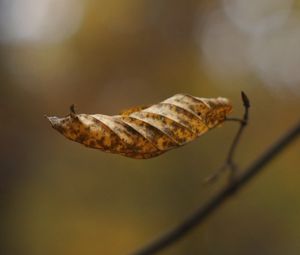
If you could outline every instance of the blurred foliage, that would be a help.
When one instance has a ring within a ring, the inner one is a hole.
[[[222,127],[206,134],[195,142],[157,158],[146,160],[135,160],[87,149],[67,141],[53,131],[42,115],[47,114],[66,115],[70,104],[75,103],[79,112],[111,114],[134,105],[155,103],[176,93],[182,92],[202,97],[229,97],[234,105],[233,115],[238,116],[242,113],[240,90],[246,91],[251,100],[250,123],[236,157],[242,167],[249,163],[299,118],[300,99],[298,70],[299,40],[296,26],[299,18],[299,1],[283,1],[291,3],[283,6],[280,0],[263,0],[261,8],[248,8],[252,13],[238,18],[251,17],[241,27],[235,26],[236,16],[227,19],[225,4],[234,4],[235,0],[213,1],[149,1],[126,0],[120,1],[81,1],[81,12],[72,12],[72,2],[65,0],[28,0],[31,8],[27,10],[21,0],[3,0],[0,4],[0,68],[1,164],[0,181],[2,232],[1,254],[30,255],[50,254],[63,255],[126,254],[179,221],[223,185],[223,181],[209,187],[201,185],[203,179],[222,163],[237,126],[233,123],[225,123]],[[299,254],[300,221],[299,141],[281,154],[263,173],[202,226],[184,240],[161,254]],[[43,17],[35,16],[38,11],[31,13],[43,1],[48,4]],[[59,16],[51,15],[59,3],[65,3]],[[23,7],[25,20],[12,19]],[[266,31],[253,31],[252,27],[262,27],[267,19]],[[217,29],[211,29],[210,24],[223,24]],[[263,24],[258,22],[257,10],[265,10],[259,14]],[[32,29],[39,22],[42,29]],[[14,3],[17,8],[13,10],[9,3]],[[26,35],[24,28],[32,28]],[[238,12],[246,9],[239,6]]]

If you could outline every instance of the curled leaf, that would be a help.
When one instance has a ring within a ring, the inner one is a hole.
[[[65,117],[47,117],[51,123],[52,127],[69,139],[80,143],[88,147],[102,150],[102,151],[114,153],[138,159],[143,159],[155,157],[169,150],[183,145],[192,141],[209,130],[221,124],[225,119],[227,114],[231,111],[232,107],[228,99],[224,98],[201,98],[183,94],[177,94],[159,103],[144,107],[134,107],[123,112],[119,115],[109,116],[101,114],[76,114],[72,106],[71,113]]]

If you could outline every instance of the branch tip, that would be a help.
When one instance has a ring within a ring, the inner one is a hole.
[[[250,106],[250,101],[247,95],[242,91],[241,90],[241,95],[244,106],[244,107],[249,108]]]

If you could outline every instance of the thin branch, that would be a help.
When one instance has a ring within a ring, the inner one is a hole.
[[[249,115],[249,111],[250,105],[249,100],[243,91],[242,93],[241,93],[245,110],[243,118],[240,122],[240,126],[238,131],[234,139],[229,151],[227,161],[229,165],[233,163],[233,158],[238,144],[241,138],[241,136],[245,128],[248,123]]]
[[[199,208],[191,215],[188,217],[181,223],[149,244],[132,253],[132,255],[147,255],[154,254],[163,250],[185,236],[189,232],[202,223],[225,202],[229,198],[238,191],[254,177],[272,160],[300,135],[300,121],[295,126],[280,138],[248,167],[226,187],[215,195],[209,201]]]
[[[223,165],[207,178],[205,179],[204,183],[210,183],[216,180],[220,175],[224,171],[229,168],[231,170],[230,181],[232,181],[237,170],[237,166],[234,161],[234,155],[236,151],[242,135],[248,123],[249,118],[249,114],[250,102],[248,98],[244,92],[242,90],[241,95],[242,99],[244,108],[244,112],[243,119],[235,118],[227,118],[224,120],[228,121],[232,121],[239,122],[240,125],[238,130],[234,138],[229,150],[225,161]]]

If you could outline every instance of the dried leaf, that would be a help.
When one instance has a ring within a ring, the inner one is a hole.
[[[157,156],[169,150],[183,145],[191,141],[213,128],[221,124],[225,119],[227,114],[231,111],[232,107],[228,99],[224,98],[201,98],[183,94],[177,94],[155,105],[144,107],[134,107],[122,112],[120,115],[109,116],[100,114],[76,114],[73,107],[70,114],[65,117],[47,117],[54,128],[70,140],[78,142],[88,147],[102,150],[102,151],[114,153],[138,159],[144,159]]]
[[[145,106],[137,106],[126,109],[120,112],[120,115],[127,115],[127,116],[134,112],[140,111],[145,109],[149,107],[149,105]]]

